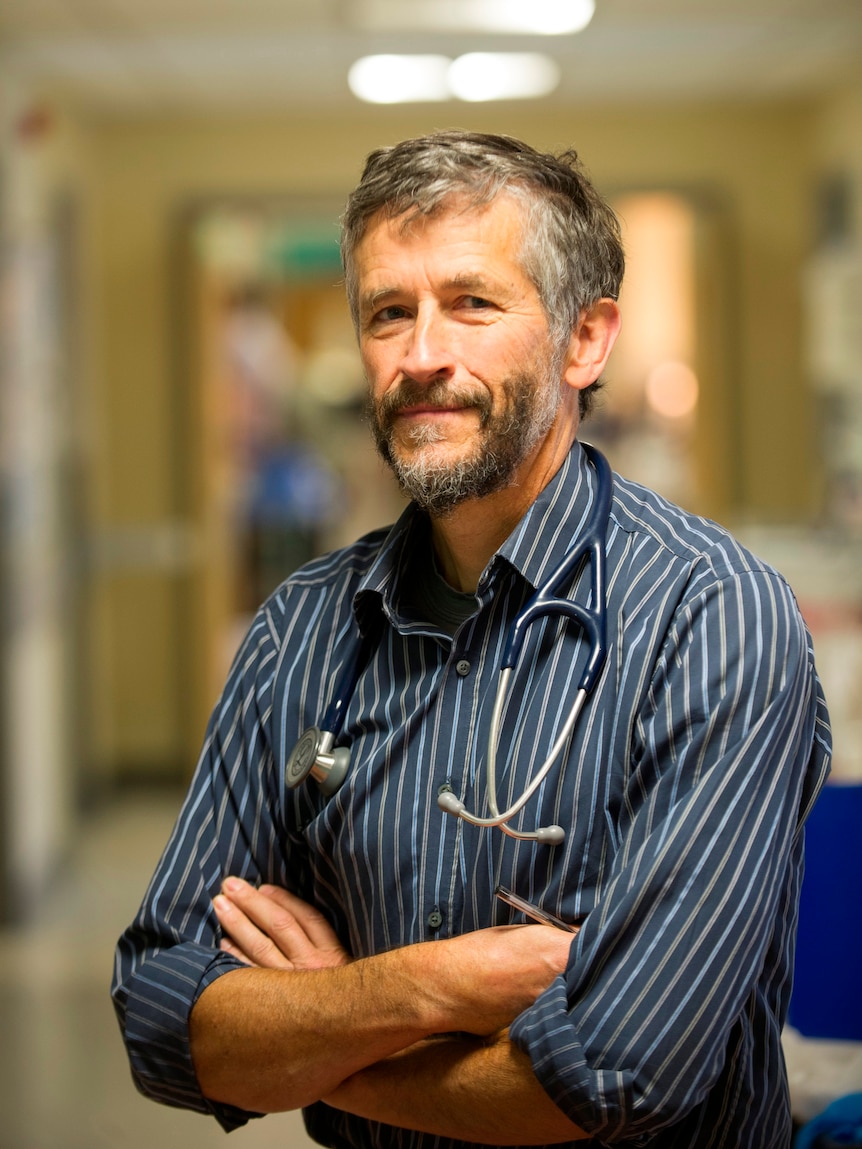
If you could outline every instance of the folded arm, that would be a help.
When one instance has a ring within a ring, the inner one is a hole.
[[[324,1099],[331,1106],[374,1121],[464,1141],[497,1145],[517,1145],[568,1143],[589,1138],[589,1134],[571,1122],[551,1100],[536,1078],[529,1059],[509,1041],[506,1030],[491,1040],[472,1039],[464,1035],[431,1038],[350,1077]]]
[[[448,940],[418,944],[351,962],[315,910],[283,891],[235,882],[213,903],[227,936],[223,948],[251,964],[217,978],[203,993],[192,1011],[190,1031],[192,1054],[202,1091],[213,1100],[261,1112],[291,1109],[325,1098],[330,1104],[355,1112],[376,1110],[376,1119],[406,1125],[418,1119],[403,1088],[409,1079],[418,1099],[422,1079],[434,1084],[439,1108],[441,1083],[436,1079],[445,1062],[454,1099],[461,1092],[467,1099],[496,1072],[497,1091],[484,1104],[498,1122],[505,1089],[536,1091],[566,1131],[560,1138],[570,1140],[578,1134],[540,1089],[526,1059],[503,1040],[487,1044],[477,1039],[426,1042],[431,1035],[463,1033],[489,1038],[530,1005],[565,967],[572,936],[545,926],[495,927]],[[401,1091],[402,1114],[393,1111],[394,1094]]]

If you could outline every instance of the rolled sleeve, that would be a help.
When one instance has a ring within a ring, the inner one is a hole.
[[[243,964],[225,954],[191,943],[184,943],[148,956],[136,972],[126,977],[115,991],[115,1002],[136,1086],[144,1095],[165,1104],[214,1115],[225,1130],[231,1130],[247,1122],[254,1114],[210,1101],[201,1094],[191,1056],[188,1032],[191,1009],[202,992],[221,975]]]
[[[568,1116],[602,1142],[634,1144],[676,1124],[705,1100],[720,1075],[736,1072],[730,1046],[771,1048],[777,1043],[789,988],[802,848],[800,824],[829,767],[822,695],[814,673],[809,640],[789,590],[777,576],[758,572],[716,582],[690,599],[678,612],[635,727],[625,795],[614,815],[618,849],[609,881],[574,944],[569,969],[512,1025],[511,1038],[529,1057],[543,1087]]]

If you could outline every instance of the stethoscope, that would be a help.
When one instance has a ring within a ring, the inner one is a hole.
[[[565,833],[559,825],[540,827],[533,831],[516,830],[508,825],[541,785],[567,741],[604,665],[607,653],[606,566],[605,540],[612,498],[612,477],[609,463],[594,446],[582,444],[597,477],[595,498],[591,514],[574,547],[568,552],[541,587],[537,589],[511,625],[503,653],[489,731],[487,754],[487,799],[490,816],[484,818],[469,812],[454,793],[445,791],[437,796],[440,809],[478,827],[498,827],[511,837],[555,846],[563,842]],[[589,655],[569,714],[549,754],[520,797],[507,809],[500,812],[496,793],[497,753],[500,725],[512,673],[518,661],[528,629],[540,618],[559,615],[578,623],[590,643]],[[371,655],[374,643],[373,635],[366,635],[355,658],[344,667],[320,727],[306,728],[289,756],[285,770],[286,786],[296,788],[311,775],[328,798],[339,789],[349,769],[349,748],[334,745],[343,725],[345,713],[360,676]],[[591,562],[590,606],[585,606],[555,594],[560,585],[570,579],[589,555]]]

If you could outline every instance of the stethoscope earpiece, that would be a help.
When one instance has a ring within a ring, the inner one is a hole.
[[[437,795],[437,803],[440,810],[454,816],[460,816],[465,809],[464,803],[452,792],[447,790]]]
[[[544,827],[540,827],[536,829],[534,836],[538,843],[554,846],[562,844],[565,839],[565,833],[562,827],[555,825]]]
[[[529,837],[541,844],[553,846],[562,844],[565,839],[565,833],[561,826],[555,825],[544,827],[539,827],[530,834],[521,833],[518,837]],[[437,796],[438,807],[445,813],[458,817],[463,817],[466,812],[465,804],[452,791],[445,791]],[[501,829],[505,829],[504,824],[495,822]]]

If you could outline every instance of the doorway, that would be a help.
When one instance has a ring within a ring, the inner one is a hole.
[[[607,371],[607,387],[590,422],[581,433],[606,451],[615,469],[694,512],[727,522],[739,500],[734,480],[732,336],[728,227],[720,209],[691,195],[663,190],[629,193],[615,197],[613,205],[621,221],[627,266],[620,302],[624,323]]]
[[[188,232],[188,407],[186,413],[190,513],[198,540],[189,598],[196,666],[188,669],[196,685],[191,728],[196,739],[224,681],[231,660],[259,604],[301,563],[395,519],[405,505],[396,485],[377,456],[364,422],[364,379],[343,289],[338,240],[338,204],[212,204],[196,212]]]

